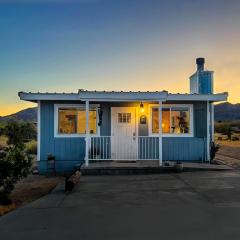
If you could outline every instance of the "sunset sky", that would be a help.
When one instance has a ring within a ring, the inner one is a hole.
[[[189,77],[195,70],[195,57],[206,57],[206,68],[214,71],[215,92],[229,91],[229,101],[233,103],[240,102],[240,0],[164,0],[65,0],[0,0],[0,116],[9,114],[33,105],[19,100],[17,95],[18,91],[67,92],[76,92],[79,88],[91,90],[167,90],[171,92],[189,92]]]

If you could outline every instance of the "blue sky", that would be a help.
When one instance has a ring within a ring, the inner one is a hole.
[[[75,92],[80,88],[92,90],[167,90],[173,92],[188,92],[189,87],[188,78],[195,70],[195,58],[199,56],[206,58],[206,64],[208,68],[215,71],[215,92],[230,91],[230,102],[239,102],[240,50],[239,46],[240,32],[240,1],[213,0],[209,1],[179,0],[168,1],[142,0],[75,0],[69,1],[45,0],[0,0],[0,115],[5,115],[31,105],[18,100],[17,92],[21,90],[28,91],[58,91]]]

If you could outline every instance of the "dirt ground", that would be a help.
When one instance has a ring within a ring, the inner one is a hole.
[[[61,178],[57,177],[49,177],[37,175],[29,175],[28,177],[20,181],[16,184],[15,188],[11,194],[11,199],[13,200],[13,204],[10,206],[0,206],[0,217],[1,215],[1,211],[3,215],[7,212],[24,205],[37,199],[45,195],[51,191],[61,180]]]
[[[240,168],[240,141],[230,141],[226,140],[224,141],[220,141],[216,142],[220,145],[220,148],[217,154],[216,155],[216,160],[218,160],[222,162],[235,168]]]

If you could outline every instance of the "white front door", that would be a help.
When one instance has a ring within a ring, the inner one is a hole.
[[[112,107],[111,110],[111,136],[112,134],[111,141],[111,155],[112,159],[121,160],[130,160],[137,159],[138,153],[138,146],[136,118],[136,108],[134,107]]]

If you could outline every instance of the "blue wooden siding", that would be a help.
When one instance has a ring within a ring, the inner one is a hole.
[[[41,101],[41,131],[40,170],[43,172],[47,170],[47,157],[50,153],[56,156],[56,167],[57,171],[68,171],[73,169],[76,164],[84,161],[85,151],[85,139],[82,137],[65,138],[61,137],[54,138],[54,103],[68,103],[66,102]],[[184,137],[163,137],[163,160],[168,160],[197,161],[202,162],[205,158],[206,146],[205,141],[207,133],[206,121],[207,117],[206,110],[206,102],[193,102],[194,110],[193,114],[194,128],[194,137],[188,138]],[[139,106],[139,103],[102,103],[101,108],[103,111],[102,125],[100,129],[100,136],[111,136],[111,106]],[[139,125],[139,136],[148,136],[148,124],[144,125]],[[155,145],[150,145],[147,154],[151,154],[151,149],[155,148]],[[139,159],[144,159],[143,154],[139,147]],[[158,156],[158,146],[156,146],[157,154]],[[68,102],[69,104],[78,102]],[[108,152],[110,158],[110,148]],[[155,155],[151,157],[155,160]],[[110,145],[108,142],[108,148]]]
[[[206,156],[206,142],[204,138],[198,138],[194,137],[190,138],[184,137],[172,137],[174,138],[166,137],[168,138],[163,138],[163,160],[167,160],[172,161],[170,160],[177,161],[177,160],[186,161],[202,162],[205,160]]]
[[[206,157],[205,154],[205,138],[197,138],[193,137],[189,138],[181,137],[183,138],[173,137],[163,137],[163,144],[162,148],[163,154],[163,160],[168,161],[175,161],[179,160],[184,161],[193,161],[200,162],[204,161]],[[145,142],[145,138],[140,137],[138,144],[138,153],[139,159],[159,159],[159,141],[157,137],[150,137],[150,139]]]
[[[50,153],[56,157],[56,171],[67,171],[72,170],[76,163],[78,163],[84,160],[85,152],[85,142],[84,138],[77,137],[71,138],[65,138],[61,137],[57,138],[54,137],[54,103],[50,102],[41,102],[41,143],[40,158],[41,156],[40,163],[40,171],[45,172],[49,166],[48,167],[47,161],[47,157]]]

